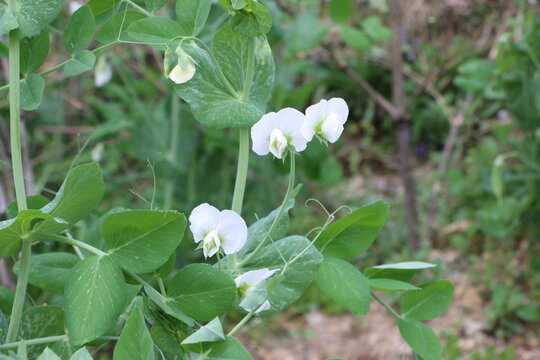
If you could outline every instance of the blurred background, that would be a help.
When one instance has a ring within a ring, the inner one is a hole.
[[[328,149],[316,141],[300,156],[298,181],[305,184],[295,206],[290,233],[305,233],[325,221],[325,209],[308,198],[317,199],[330,213],[345,203],[352,209],[382,198],[391,204],[389,221],[370,250],[353,261],[359,267],[408,260],[426,260],[440,264],[437,270],[424,274],[426,282],[443,276],[453,281],[456,287],[453,304],[446,314],[430,323],[443,340],[444,359],[540,359],[540,276],[540,3],[536,0],[280,0],[261,0],[272,14],[273,26],[268,37],[276,64],[276,82],[268,112],[289,106],[302,110],[323,98],[344,97],[351,111],[341,140]],[[195,206],[205,201],[224,209],[230,206],[238,151],[237,131],[209,129],[194,120],[188,107],[175,96],[170,82],[163,77],[163,53],[147,46],[117,45],[99,54],[95,70],[72,79],[59,71],[47,75],[45,96],[38,110],[23,113],[23,152],[28,192],[52,198],[71,164],[98,160],[104,170],[106,193],[94,218],[115,207],[176,209],[189,214]],[[253,321],[239,336],[256,359],[403,359],[410,350],[399,335],[395,319],[376,303],[367,317],[352,315],[317,292],[310,290],[286,312]],[[286,188],[288,167],[279,161],[251,155],[243,217],[250,224],[279,205]],[[7,204],[15,198],[10,169],[7,96],[0,98],[0,219],[6,219]],[[43,71],[69,59],[61,41],[61,29],[77,3],[67,0],[63,16],[50,26],[51,50]],[[210,44],[210,34],[227,19],[222,9],[215,4],[202,38]],[[177,254],[177,267],[197,256],[188,232]],[[0,262],[0,285],[15,287],[9,261]],[[7,78],[7,48],[0,46],[2,86]],[[29,290],[36,303],[49,300],[37,287]],[[158,14],[173,14],[174,5],[171,0]],[[83,221],[74,232],[83,238],[88,226]]]

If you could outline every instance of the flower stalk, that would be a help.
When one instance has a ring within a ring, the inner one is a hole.
[[[9,86],[10,92],[9,96],[10,120],[10,137],[13,175],[18,209],[19,213],[23,210],[27,209],[26,195],[23,171],[21,142],[20,131],[20,41],[10,32],[9,39]],[[22,243],[21,252],[20,272],[17,283],[11,318],[8,328],[6,340],[7,343],[12,342],[16,339],[19,327],[27,288],[29,272],[31,247],[31,239],[23,239]],[[11,8],[15,8],[17,4],[16,0],[10,0],[9,4]]]

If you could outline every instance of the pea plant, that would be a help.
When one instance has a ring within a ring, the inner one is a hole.
[[[0,222],[0,258],[14,257],[18,280],[15,292],[0,287],[0,359],[92,359],[92,354],[112,342],[114,346],[113,359],[252,359],[248,352],[234,336],[252,318],[282,311],[298,299],[313,281],[322,292],[355,314],[367,315],[372,298],[382,304],[396,319],[401,334],[417,356],[426,359],[441,359],[441,345],[435,333],[422,321],[439,317],[450,305],[454,287],[447,279],[416,286],[411,283],[416,271],[436,266],[426,262],[406,262],[369,267],[362,272],[348,261],[369,249],[387,218],[389,205],[381,200],[355,210],[336,221],[337,209],[318,227],[299,235],[288,235],[289,215],[301,186],[295,184],[295,160],[312,140],[330,144],[338,141],[348,117],[348,104],[341,98],[325,99],[303,111],[287,108],[265,114],[276,74],[271,49],[265,35],[270,31],[272,19],[262,2],[251,0],[220,0],[218,5],[208,0],[177,0],[176,19],[154,15],[167,4],[167,0],[92,0],[71,15],[61,37],[70,58],[58,65],[36,74],[48,56],[51,35],[48,24],[58,19],[63,0],[1,0],[0,5],[0,32],[9,43],[9,84],[0,89],[9,91],[12,168],[17,200],[9,205],[8,220]],[[112,209],[88,227],[83,239],[75,239],[69,229],[89,214],[100,201],[105,187],[99,163],[89,163],[72,167],[53,200],[25,194],[20,135],[20,109],[35,110],[41,102],[46,74],[61,70],[71,77],[93,70],[97,54],[116,44],[140,44],[152,46],[163,52],[165,75],[179,98],[188,103],[196,120],[209,127],[234,129],[239,132],[238,164],[231,209],[219,209],[205,202],[192,210],[188,219],[177,210]],[[250,137],[252,150],[265,161],[279,159],[290,166],[288,187],[280,207],[248,226],[241,215],[250,153]],[[176,272],[174,255],[188,226],[206,261],[186,265]],[[29,284],[55,295],[53,304],[31,306],[26,291]],[[198,37],[206,24],[211,9],[222,14],[210,45]],[[59,242],[69,251],[31,254],[32,247],[41,242]],[[400,312],[386,303],[376,292],[402,292]],[[246,314],[226,332],[222,324],[231,310]]]

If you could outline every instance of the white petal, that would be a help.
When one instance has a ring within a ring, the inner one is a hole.
[[[108,64],[103,64],[102,66],[98,67],[96,67],[96,70],[94,74],[95,86],[97,87],[101,87],[110,82],[112,78],[112,67]]]
[[[331,98],[327,103],[326,111],[326,115],[329,116],[333,113],[338,114],[340,117],[343,125],[346,122],[348,117],[349,111],[348,107],[345,101],[341,98]]]
[[[283,154],[287,148],[288,144],[288,140],[280,129],[276,128],[271,132],[270,137],[269,150],[276,158],[281,159]]]
[[[266,279],[272,275],[280,269],[268,270],[268,268],[264,268],[262,269],[249,271],[235,278],[236,285],[239,287],[242,285],[255,286],[262,281]]]
[[[205,203],[198,206],[194,209],[189,217],[190,229],[192,232],[196,243],[200,242],[209,232],[217,228],[219,222],[220,214],[219,210],[212,206],[207,203]]]
[[[223,210],[220,214],[219,223],[217,227],[220,239],[221,239],[221,245],[226,255],[238,252],[246,242],[248,233],[246,224],[242,217],[232,210]]]
[[[307,142],[311,141],[313,137],[315,134],[315,124],[311,118],[306,117],[306,118],[300,130],[300,132]]]
[[[254,312],[256,313],[260,313],[258,312],[269,310],[271,307],[271,305],[269,301],[267,300]]]
[[[306,118],[301,130],[302,135],[306,138],[307,141],[311,141],[316,132],[316,128],[321,125],[324,120],[326,116],[326,111],[327,101],[323,99],[319,103],[309,106],[306,110],[305,118]]]
[[[214,229],[207,234],[204,239],[203,249],[203,253],[206,259],[207,258],[213,256],[214,254],[218,252],[220,247],[221,243],[217,229]]]
[[[333,113],[328,117],[326,118],[321,127],[321,132],[326,140],[332,143],[336,142],[339,138],[344,128],[342,123],[341,118],[338,114]]]
[[[308,141],[301,131],[303,126],[306,121],[305,115],[298,111],[292,108],[284,108],[277,113],[278,121],[278,126],[284,133],[290,141],[290,143],[295,149],[298,152],[305,150]]]
[[[185,69],[183,69],[178,65],[175,66],[172,70],[169,75],[169,78],[177,84],[185,83],[186,82],[192,79],[196,71],[196,69],[194,65],[191,61],[188,61]]]
[[[251,128],[252,148],[255,153],[259,155],[263,156],[269,153],[270,135],[273,129],[277,128],[277,122],[276,113],[272,112],[267,114],[266,114]]]

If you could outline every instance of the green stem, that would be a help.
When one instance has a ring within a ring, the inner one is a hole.
[[[392,308],[383,300],[376,294],[372,291],[371,294],[372,297],[382,305],[397,319],[401,319],[401,316]]]
[[[26,286],[27,288],[30,266],[31,244],[31,239],[23,239],[21,249],[20,269],[12,310],[12,314],[7,333],[6,342],[13,342],[17,337],[26,293]]]
[[[245,258],[240,262],[240,266],[250,261],[250,259],[254,257],[266,243],[277,226],[281,217],[283,214],[292,194],[294,186],[295,172],[295,154],[291,150],[290,155],[290,175],[289,179],[288,188],[284,199],[280,207],[279,211],[270,228],[263,239],[258,245],[253,252],[252,252]]]
[[[252,309],[233,329],[226,335],[228,336],[232,336],[238,332],[250,319],[254,316],[256,309]]]
[[[52,234],[47,234],[45,235],[38,235],[37,237],[42,240],[53,240],[65,243],[76,246],[82,249],[84,249],[99,256],[107,256],[108,254],[101,250],[83,242],[75,239],[64,236]]]
[[[0,350],[5,350],[9,349],[16,348],[23,342],[27,345],[35,345],[51,343],[59,341],[61,341],[67,338],[67,335],[59,335],[55,336],[52,336],[48,337],[31,339],[27,340],[22,340],[14,342],[10,342],[2,345],[0,345]]]
[[[241,215],[244,195],[245,191],[246,180],[248,168],[249,150],[249,129],[245,128],[240,129],[239,147],[238,163],[232,206],[232,210]]]
[[[162,279],[160,278],[158,278],[158,283],[160,290],[160,291],[163,296],[167,296],[165,287]]]
[[[132,1],[130,0],[121,0],[124,2],[130,5],[134,8],[138,10],[146,15],[150,17],[154,15],[143,8]]]
[[[17,202],[19,212],[23,210],[27,209],[26,197],[22,161],[22,155],[20,131],[20,43],[18,39],[10,33],[9,38],[9,86],[10,92],[9,96],[10,110],[10,133],[12,164],[13,175]],[[27,288],[30,262],[31,248],[31,240],[27,239],[23,239],[21,249],[21,257],[19,277],[17,283],[11,318],[8,328],[6,342],[13,342],[17,337],[19,327]],[[17,0],[10,0],[8,5],[12,8],[16,8]]]
[[[171,98],[171,129],[168,159],[172,167],[176,166],[178,147],[178,134],[180,129],[179,106],[179,101],[176,96],[173,95]],[[164,209],[168,210],[171,208],[172,202],[174,195],[174,190],[175,180],[174,175],[167,180],[165,191]]]

